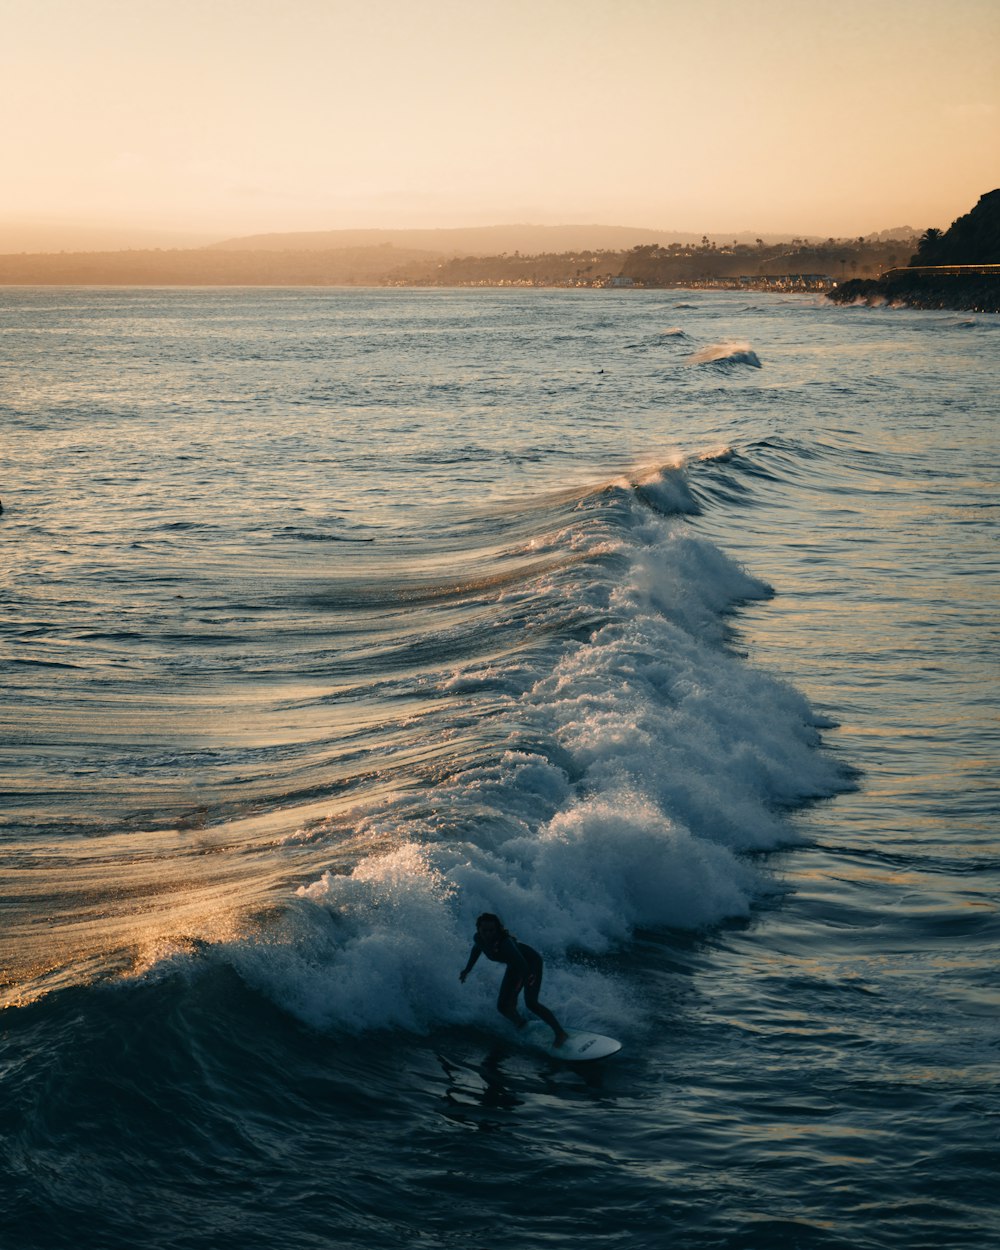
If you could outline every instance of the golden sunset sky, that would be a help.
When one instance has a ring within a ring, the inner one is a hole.
[[[146,229],[165,241],[287,230],[536,223],[599,222],[702,232],[780,232],[846,236],[902,225],[944,227],[1000,181],[1000,0],[408,0],[0,0],[0,245],[61,232],[62,246],[77,246],[71,227],[103,228],[111,238]]]

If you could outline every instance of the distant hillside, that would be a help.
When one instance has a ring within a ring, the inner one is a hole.
[[[467,256],[494,256],[519,252],[525,256],[578,251],[624,251],[641,244],[668,245],[672,243],[697,243],[702,236],[692,233],[596,224],[543,226],[525,224],[445,229],[376,229],[264,234],[226,240],[209,246],[211,250],[256,251],[309,251],[387,246],[432,252],[444,257]],[[753,241],[753,235],[713,237],[730,242],[737,236],[742,241]]]
[[[775,244],[730,242],[721,246],[705,237],[698,243],[660,245],[647,243],[626,249],[581,249],[559,252],[510,251],[488,255],[448,255],[442,252],[403,248],[384,241],[380,246],[276,250],[220,248],[0,255],[0,285],[219,286],[471,286],[670,287],[741,278],[755,282],[785,275],[872,276],[903,261],[916,243],[912,238],[904,244],[850,240],[809,243],[801,239]]]
[[[849,239],[749,239],[659,235],[632,227],[580,226],[504,226],[446,230],[358,230],[253,236],[197,248],[0,254],[0,285],[217,286],[460,286],[672,287],[739,279],[750,283],[803,275],[828,280],[875,275],[905,262],[917,238],[882,240],[878,234]],[[612,247],[594,244],[595,236],[614,243]],[[572,239],[587,241],[567,246]]]
[[[866,237],[866,241],[879,242],[899,242],[908,241],[918,236],[919,231],[910,226],[901,226],[880,231]]]

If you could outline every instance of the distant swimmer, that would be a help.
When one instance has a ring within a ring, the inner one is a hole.
[[[558,1047],[568,1040],[568,1035],[551,1011],[538,1001],[543,973],[543,958],[537,951],[513,937],[495,914],[485,913],[478,917],[473,945],[466,965],[459,975],[463,984],[482,953],[492,961],[505,964],[506,968],[497,1002],[497,1010],[520,1029],[528,1023],[518,1010],[518,998],[523,988],[525,1006],[552,1028],[555,1036],[554,1045]]]

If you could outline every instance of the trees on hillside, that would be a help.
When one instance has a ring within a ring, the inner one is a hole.
[[[956,219],[946,232],[930,227],[920,238],[917,251],[910,261],[911,266],[1000,264],[1000,188],[983,195],[971,211]]]

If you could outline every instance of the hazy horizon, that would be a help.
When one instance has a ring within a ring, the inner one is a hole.
[[[710,240],[751,242],[758,237],[769,243],[797,238],[826,238],[800,231],[781,232],[744,230],[722,231],[674,230],[622,222],[566,222],[547,224],[528,222],[492,222],[486,225],[425,227],[344,227],[326,231],[260,231],[252,234],[163,230],[65,223],[6,224],[0,218],[0,254],[88,251],[93,252],[152,249],[190,249],[216,246],[244,239],[255,240],[273,235],[278,237],[319,234],[397,236],[427,234],[427,250],[433,250],[435,236],[479,232],[499,235],[520,230],[527,232],[552,231],[552,240],[538,250],[570,250],[579,246],[603,250],[623,250],[640,242],[657,242],[675,238],[679,241],[695,241],[706,235]],[[909,228],[917,236],[921,229],[906,223],[860,232],[867,236]],[[637,239],[627,242],[602,241],[602,237],[617,233],[635,232]],[[366,244],[349,241],[340,246],[376,246],[374,242]],[[497,246],[497,250],[512,250],[506,244]],[[858,236],[833,236],[849,240]]]
[[[604,224],[680,234],[851,237],[907,226],[945,228],[999,182],[996,155],[1000,120],[1000,7],[990,0],[957,0],[946,9],[928,0],[818,0],[806,7],[791,0],[708,0],[695,12],[677,0],[510,0],[502,9],[444,0],[415,5],[399,0],[302,0],[282,10],[267,0],[219,0],[208,10],[194,0],[91,0],[85,7],[62,0],[16,1],[8,10],[0,98],[11,125],[1,144],[7,184],[0,209],[0,250],[199,245],[245,235],[343,229],[444,229],[486,226]]]

